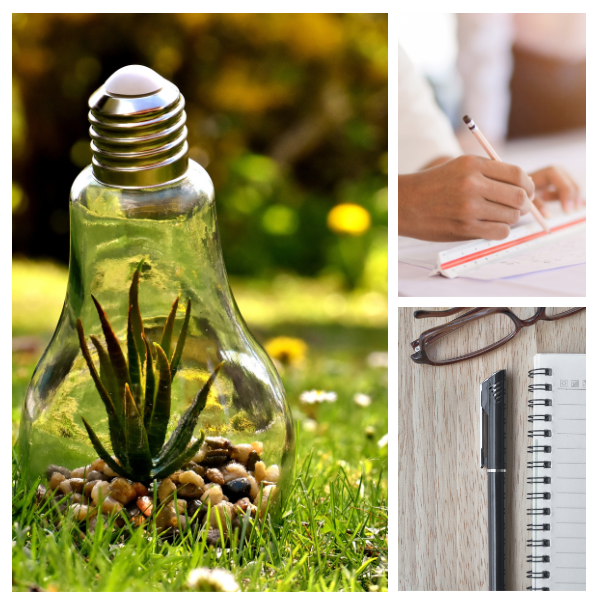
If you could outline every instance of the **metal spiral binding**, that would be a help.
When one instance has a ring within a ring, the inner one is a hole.
[[[527,461],[527,467],[533,469],[550,469],[552,465],[551,461],[539,460]],[[528,454],[548,454],[552,453],[552,447],[548,445],[541,446],[527,446]],[[548,429],[533,429],[528,431],[528,438],[542,437],[547,438],[552,437],[552,431]],[[537,406],[552,406],[552,399],[533,398],[528,400],[528,405],[532,410]],[[544,476],[532,476],[527,478],[527,484],[551,485],[551,478]],[[549,507],[542,508],[527,508],[527,516],[547,516],[552,513]],[[549,500],[551,496],[550,492],[540,492],[536,491],[527,493],[527,500]],[[547,422],[552,422],[552,417],[549,413],[540,415],[528,415],[528,423]],[[550,579],[550,571],[527,571],[527,579]],[[536,383],[528,385],[528,391],[532,393],[539,391],[552,391],[552,384],[542,384]],[[550,539],[529,539],[526,547],[550,547]],[[532,378],[539,376],[552,376],[552,369],[538,368],[529,371],[528,376]],[[550,531],[550,523],[536,523],[527,525],[527,531]],[[549,555],[544,554],[540,556],[529,555],[526,561],[532,563],[550,563]],[[533,591],[550,591],[550,587],[537,587],[533,585],[526,589]]]

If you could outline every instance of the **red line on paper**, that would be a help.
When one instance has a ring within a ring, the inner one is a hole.
[[[477,259],[497,253],[509,248],[514,247],[529,241],[548,235],[549,234],[544,231],[534,234],[495,246],[474,253],[448,262],[441,265],[440,269],[444,270],[477,260]],[[583,217],[575,221],[551,228],[551,233],[562,230],[569,227],[586,221],[586,217]]]

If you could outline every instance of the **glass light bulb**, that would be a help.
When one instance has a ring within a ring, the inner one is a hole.
[[[205,486],[219,477],[208,469],[224,471],[231,462],[241,463],[251,478],[278,486],[273,507],[281,505],[293,469],[295,442],[291,415],[281,381],[267,354],[248,330],[231,293],[220,246],[213,185],[205,169],[187,157],[184,102],[176,87],[163,79],[165,85],[155,93],[138,98],[118,96],[102,87],[90,99],[94,161],[75,179],[70,196],[71,241],[68,286],[64,307],[54,334],[35,371],[26,395],[20,434],[22,469],[30,481],[55,465],[71,470],[90,464],[100,457],[83,422],[84,418],[108,452],[115,456],[107,411],[83,353],[76,325],[80,319],[91,360],[101,376],[102,368],[97,341],[106,349],[105,335],[94,299],[101,305],[127,360],[128,318],[131,305],[130,290],[135,271],[141,263],[138,289],[140,313],[155,367],[165,325],[177,297],[172,342],[164,349],[168,359],[173,358],[189,302],[190,316],[180,360],[173,370],[166,442],[218,364],[224,363],[211,387],[190,443],[204,433],[213,447],[226,446],[225,456],[204,464],[198,459],[196,472],[203,474]],[[267,471],[247,463],[250,450]],[[148,377],[141,352],[142,386]],[[178,470],[194,467],[194,460],[186,462]]]

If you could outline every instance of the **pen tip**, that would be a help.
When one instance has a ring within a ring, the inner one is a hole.
[[[466,115],[463,117],[463,121],[468,125],[471,120],[470,116]]]

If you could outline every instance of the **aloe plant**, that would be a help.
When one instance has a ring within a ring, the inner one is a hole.
[[[135,269],[129,293],[129,308],[127,332],[127,347],[125,355],[102,307],[92,294],[92,299],[97,309],[105,340],[105,348],[98,337],[91,335],[90,339],[98,352],[99,374],[87,346],[81,318],[77,322],[80,347],[96,387],[107,412],[111,444],[116,460],[110,455],[86,420],[81,418],[97,454],[114,471],[124,477],[143,482],[164,478],[173,473],[197,454],[205,436],[203,430],[193,444],[189,444],[200,414],[204,408],[212,385],[223,363],[219,364],[196,396],[166,443],[165,439],[171,410],[171,384],[178,368],[186,338],[191,312],[191,301],[188,302],[184,320],[173,354],[169,357],[179,297],[174,302],[165,324],[160,344],[153,343],[156,359],[152,355],[152,348],[146,336],[139,307],[138,292],[140,275],[144,258]]]

